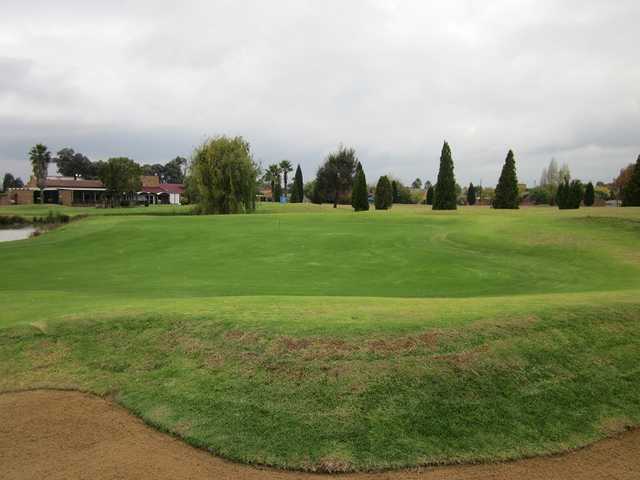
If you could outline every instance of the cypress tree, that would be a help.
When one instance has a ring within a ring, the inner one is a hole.
[[[433,205],[434,195],[434,188],[433,186],[429,186],[429,187],[426,194],[426,204],[429,205]]]
[[[392,202],[395,203],[399,203],[399,198],[398,183],[395,179],[391,182],[392,192]]]
[[[593,206],[593,205],[595,201],[595,194],[594,187],[592,183],[593,182],[589,182],[586,187],[584,197],[584,205],[587,206]]]
[[[512,150],[509,150],[497,185],[495,191],[495,196],[493,202],[493,208],[500,209],[519,209],[519,195],[514,156]]]
[[[467,201],[468,205],[475,205],[476,201],[476,191],[474,186],[473,183],[470,183],[468,188],[467,197]]]
[[[433,207],[434,210],[453,210],[457,209],[456,188],[454,173],[454,167],[450,148],[447,142],[445,141],[442,148],[440,160],[440,165],[434,194]]]
[[[357,163],[356,171],[352,193],[352,205],[355,211],[365,211],[369,210],[368,193],[368,189],[364,172],[361,164]]]
[[[578,180],[569,181],[565,176],[565,180],[559,185],[556,200],[559,209],[576,209],[580,208],[580,205],[584,196],[584,189],[582,183]]]
[[[583,185],[580,180],[573,180],[570,184],[568,199],[568,208],[575,209],[579,209],[581,204],[584,196],[584,190]]]
[[[623,200],[622,205],[623,207],[632,206],[640,206],[640,155],[639,155],[634,168],[631,178],[627,184],[624,188],[623,193]]]
[[[393,202],[392,193],[392,187],[390,182],[387,176],[381,176],[377,184],[375,193],[374,202],[376,210],[385,210],[391,207]]]
[[[304,189],[302,173],[299,163],[295,172],[294,181],[291,189],[290,202],[293,203],[302,203],[304,199]]]

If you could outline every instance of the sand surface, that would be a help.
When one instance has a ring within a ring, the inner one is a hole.
[[[316,475],[256,468],[225,461],[151,428],[113,402],[88,394],[47,390],[0,394],[0,478],[5,480],[48,479],[89,479],[96,480],[119,479],[153,480],[172,479],[309,479],[322,480],[330,477],[334,479],[446,480],[606,480],[640,480],[640,430],[631,431],[578,451],[559,456],[538,458],[500,464],[429,468],[418,471],[401,471],[371,474],[335,475]]]

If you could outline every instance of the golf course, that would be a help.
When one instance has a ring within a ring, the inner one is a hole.
[[[563,210],[543,206],[500,211],[484,207],[465,207],[452,211],[434,211],[422,204],[356,213],[344,206],[268,203],[249,215],[191,215],[188,206],[169,206],[107,209],[28,205],[2,208],[1,215],[46,215],[49,210],[81,217],[31,239],[1,243],[0,392],[42,389],[75,390],[108,397],[150,425],[226,459],[244,463],[313,472],[373,471],[431,465],[502,461],[570,451],[640,425],[640,207]]]

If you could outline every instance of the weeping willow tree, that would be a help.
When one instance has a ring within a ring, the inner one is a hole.
[[[201,213],[229,214],[234,213],[247,213],[255,211],[255,196],[258,172],[258,168],[251,155],[249,143],[241,137],[232,137],[220,136],[208,140],[194,150],[191,171],[199,193],[200,201],[199,205]]]

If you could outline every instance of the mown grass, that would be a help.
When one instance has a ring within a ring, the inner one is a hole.
[[[16,205],[0,206],[0,216],[10,216],[14,215],[26,217],[45,216],[50,212],[65,214],[71,216],[163,216],[190,215],[194,213],[194,205],[157,205],[107,208],[91,206],[80,207],[76,206],[66,206],[55,204],[31,204],[29,205]],[[317,205],[308,203],[283,205],[278,203],[258,202],[256,206],[256,213],[296,213],[349,212],[352,207],[340,205],[338,209],[333,210],[332,205]]]
[[[640,304],[639,209],[585,209],[574,213],[535,208],[511,213],[472,208],[442,215],[416,206],[360,215],[318,207],[272,206],[279,214],[228,217],[124,216],[87,218],[32,240],[0,244],[0,254],[6,273],[0,286],[0,300],[3,304],[0,334],[0,390],[43,387],[76,388],[110,395],[152,424],[230,459],[290,468],[333,471],[393,468],[420,464],[499,460],[574,448],[640,422]]]

